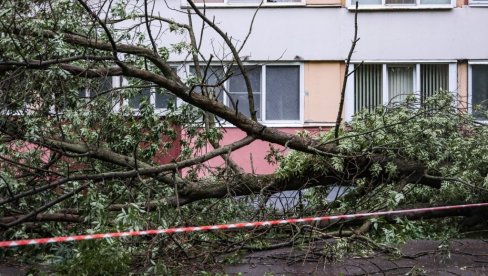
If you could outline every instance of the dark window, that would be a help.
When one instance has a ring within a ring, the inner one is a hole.
[[[473,109],[473,115],[477,118],[485,120],[488,119],[483,113],[488,110],[488,65],[472,65],[472,97],[471,101]]]

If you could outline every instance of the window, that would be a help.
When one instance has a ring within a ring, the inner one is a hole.
[[[423,103],[429,97],[441,90],[447,90],[452,91],[456,90],[456,64],[441,63],[427,64],[372,64],[364,63],[358,67],[352,76],[354,80],[352,85],[347,86],[346,118],[350,118],[353,114],[365,109],[371,111],[378,106],[396,102],[402,102],[410,95],[415,95]],[[350,70],[355,69],[352,64]]]
[[[469,96],[470,94],[470,105],[469,103],[470,110],[475,117],[481,120],[488,120],[488,118],[485,113],[488,109],[488,64],[474,64],[471,65]]]
[[[225,82],[224,77],[225,73],[222,66],[209,66],[207,69],[205,66],[201,66],[201,71],[202,77],[205,77],[205,82],[204,80],[205,87],[199,86],[194,87],[193,92],[202,93],[202,89],[207,93],[211,93],[213,98],[218,99],[222,102],[223,100],[224,88],[223,83]],[[196,71],[194,66],[190,66],[190,74],[196,77]],[[200,82],[198,79],[196,82]]]
[[[148,86],[141,89],[139,93],[133,97],[127,100],[128,106],[136,110],[140,110],[142,101],[147,101],[154,106],[155,110],[161,112],[167,109],[169,104],[176,104],[176,97],[162,89],[157,88],[153,88]]]
[[[299,81],[300,75],[298,66],[268,66],[266,74],[266,120],[298,120],[300,117],[299,110],[300,96]]]
[[[427,98],[433,96],[435,92],[442,90],[446,90],[450,88],[449,85],[449,66],[445,64],[420,64],[420,91],[423,91],[420,95],[421,103],[424,103]],[[450,90],[455,90],[451,88]]]
[[[258,119],[268,123],[286,123],[288,122],[297,123],[302,120],[301,109],[302,104],[301,95],[302,80],[301,65],[249,65],[244,67],[248,74],[253,92],[253,96]],[[234,66],[225,70],[221,67],[217,68],[213,66],[212,70],[207,70],[214,72],[214,76],[207,77],[205,84],[209,87],[218,84],[222,85],[214,87],[214,94],[226,105],[230,107],[235,108],[241,113],[249,117],[250,115],[247,88],[243,77],[238,68]],[[225,72],[232,74],[227,81],[223,82]],[[193,67],[190,67],[190,73],[195,72]]]
[[[79,96],[81,98],[93,98],[101,96],[104,96],[110,98],[112,97],[113,80],[112,77],[104,77],[96,79],[91,83],[92,84],[78,90]]]
[[[351,0],[347,2],[350,8],[354,8],[357,1],[360,9],[382,9],[391,8],[395,9],[404,8],[451,8],[455,6],[455,1],[451,0]],[[480,0],[483,1],[488,1],[488,0]]]
[[[229,91],[227,99],[227,105],[232,107],[236,107],[238,111],[249,117],[250,117],[249,105],[248,96],[246,85],[244,79],[240,73],[239,69],[237,67],[233,67],[231,71],[235,74],[229,79]],[[251,83],[252,91],[253,89],[253,96],[256,112],[257,118],[261,120],[261,88],[262,70],[261,66],[245,66],[246,70]]]
[[[405,100],[409,95],[413,94],[414,90],[413,86],[414,78],[414,69],[413,65],[387,65],[388,85],[388,99],[392,102],[401,102]]]
[[[362,64],[355,73],[354,82],[354,89],[355,93],[354,100],[354,114],[365,108],[370,111],[377,106],[381,105],[383,102],[383,94],[382,65],[378,64]]]
[[[123,104],[128,106],[135,110],[139,110],[143,101],[148,101],[148,103],[152,105],[157,113],[163,113],[167,110],[169,105],[175,106],[177,102],[177,98],[166,90],[151,84],[152,83],[146,83],[144,82],[137,85],[130,85],[127,79],[122,79],[122,86],[130,88],[131,87],[138,90],[134,97],[127,99],[125,99]],[[172,65],[171,68],[175,73],[178,73],[178,67]]]

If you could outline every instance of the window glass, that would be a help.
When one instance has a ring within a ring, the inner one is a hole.
[[[78,90],[78,94],[80,98],[88,98],[88,97],[92,98],[101,96],[105,96],[111,98],[112,91],[111,91],[113,87],[112,84],[112,77],[104,77],[100,78],[96,78],[90,81],[89,85],[86,86],[88,87],[83,87],[79,89]]]
[[[473,115],[477,118],[485,120],[488,118],[482,113],[488,109],[488,65],[472,65],[472,99]]]
[[[103,77],[96,80],[96,85],[91,89],[90,94],[91,97],[95,97],[102,96],[107,97],[107,99],[111,99],[112,95],[112,91],[110,90],[114,87],[112,87],[112,77]]]
[[[223,84],[225,74],[224,70],[222,66],[210,66],[207,71],[205,66],[200,66],[201,70],[202,78],[205,74],[205,80],[201,82],[208,87],[204,87],[208,93],[213,93],[214,98],[218,98],[220,102],[223,101],[224,87],[224,82]],[[198,86],[194,88],[194,92],[201,93],[202,91],[202,86]],[[190,66],[190,72],[192,75],[196,75],[196,70],[194,66]]]
[[[237,111],[241,113],[248,117],[250,117],[249,104],[247,92],[245,93],[231,93],[230,96],[232,100],[234,105],[237,105]],[[253,95],[257,119],[261,119],[261,94],[259,93],[253,93]]]
[[[388,66],[388,86],[389,98],[390,102],[398,102],[405,101],[406,97],[414,92],[413,85],[413,79],[414,65],[408,65],[402,66],[403,65],[393,66]]]
[[[427,98],[432,96],[438,91],[450,89],[449,84],[449,64],[420,64],[418,67],[414,64],[402,64],[386,65],[387,73],[383,72],[384,64],[363,64],[356,68],[354,75],[354,114],[366,108],[370,111],[386,102],[400,102],[405,101],[407,96],[411,95],[415,92],[419,92],[419,99],[423,104]],[[415,76],[416,68],[419,68],[419,80]],[[416,91],[417,87],[421,91]],[[385,95],[388,98],[384,99]]]
[[[365,108],[371,111],[377,106],[382,105],[383,101],[383,89],[382,64],[361,64],[357,69],[355,73],[354,88],[355,86],[355,100],[354,113],[358,112]]]
[[[299,97],[300,73],[299,66],[266,66],[266,120],[299,120],[300,116],[299,109],[300,111],[299,105],[300,101]]]
[[[238,111],[247,116],[250,117],[249,105],[247,89],[244,78],[238,67],[232,67],[232,75],[229,80],[229,94],[230,98],[227,104],[229,106],[233,106],[237,104]],[[254,99],[257,118],[260,119],[261,117],[261,75],[262,71],[261,66],[245,66],[245,69],[250,80]]]
[[[420,88],[421,104],[429,97],[433,96],[436,92],[449,89],[449,64],[420,64]]]
[[[245,68],[251,83],[256,111],[256,115],[259,120],[300,120],[300,66],[279,66],[247,65]],[[208,71],[212,73],[207,74],[207,79],[204,83],[208,85],[214,85],[220,82],[219,91],[219,99],[223,101],[226,105],[237,110],[246,116],[250,117],[249,105],[247,88],[242,74],[237,66],[223,69],[221,66],[212,66]],[[263,70],[266,70],[266,84],[263,80]],[[190,73],[194,74],[195,70],[194,67],[190,67]],[[263,113],[264,108],[263,104],[266,104],[266,114]],[[227,71],[228,78],[224,83],[225,76]],[[262,101],[266,95],[266,103]],[[201,92],[198,88],[194,91]]]
[[[129,99],[129,105],[130,107],[135,109],[139,109],[141,104],[144,99],[148,101],[149,101],[150,96],[151,92],[150,88],[143,88],[138,94],[133,97]]]
[[[169,103],[176,103],[176,97],[173,95],[165,91],[161,93],[159,92],[155,92],[155,108],[158,109],[163,109],[167,108]]]
[[[247,92],[245,81],[238,67],[232,67],[232,76],[229,80],[229,90],[232,92]],[[246,71],[249,79],[250,79],[253,92],[261,92],[261,66],[245,66]]]

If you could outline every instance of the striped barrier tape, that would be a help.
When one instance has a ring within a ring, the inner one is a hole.
[[[456,209],[462,209],[480,207],[488,207],[488,203],[471,204],[446,206],[411,209],[365,213],[342,215],[288,219],[265,221],[215,225],[203,226],[185,227],[151,230],[137,231],[119,232],[95,234],[69,236],[46,238],[5,241],[0,241],[0,248],[7,247],[12,247],[53,243],[59,243],[73,241],[101,239],[134,236],[139,236],[191,232],[248,228],[255,228],[275,225],[301,223],[321,221],[332,221],[345,220],[359,218],[369,218],[387,215],[396,215],[416,213],[423,213],[437,211]]]

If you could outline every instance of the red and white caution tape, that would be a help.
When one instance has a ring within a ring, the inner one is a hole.
[[[429,212],[456,209],[462,209],[480,207],[488,207],[488,203],[480,203],[476,204],[471,204],[423,208],[376,212],[372,213],[365,213],[342,215],[288,219],[266,221],[254,222],[248,222],[229,224],[174,228],[153,230],[135,231],[107,233],[58,237],[7,241],[0,241],[0,248],[5,247],[12,247],[53,243],[58,243],[72,241],[88,240],[110,238],[164,234],[169,234],[187,232],[209,231],[216,230],[222,230],[244,228],[255,228],[283,224],[287,224],[302,223],[320,221],[328,221],[349,220],[359,218],[366,218],[377,217],[387,215],[396,215],[416,213],[425,213]]]

